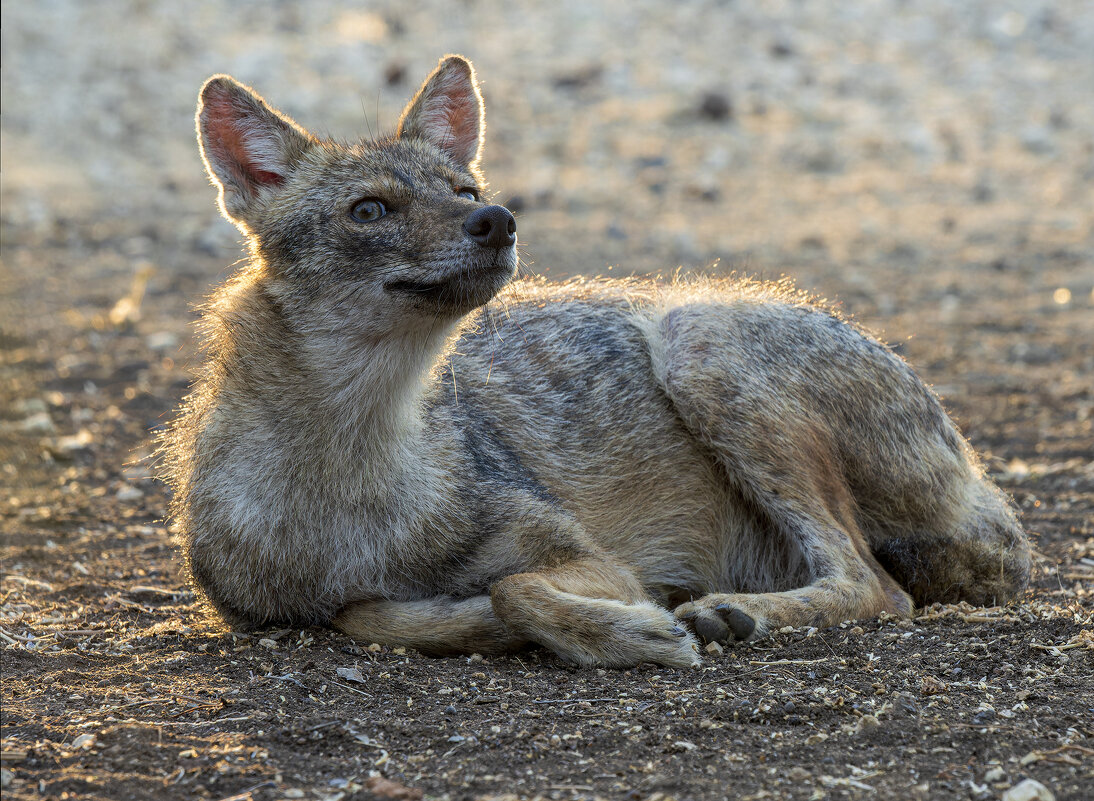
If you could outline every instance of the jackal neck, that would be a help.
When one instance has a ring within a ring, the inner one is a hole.
[[[307,404],[315,412],[317,444],[321,442],[331,465],[359,473],[368,483],[386,487],[393,476],[408,471],[421,472],[429,460],[428,445],[422,419],[423,398],[433,382],[433,368],[443,352],[451,328],[446,326],[442,331],[403,331],[375,340],[348,337],[338,332],[313,332],[301,343],[310,375],[308,384],[315,389]]]
[[[423,398],[434,380],[434,370],[454,332],[455,322],[435,322],[378,333],[361,324],[365,315],[314,299],[289,298],[263,280],[232,288],[232,301],[220,304],[218,336],[226,339],[218,349],[223,360],[222,391],[238,400],[240,411],[259,417],[264,429],[271,432],[278,448],[287,450],[282,461],[300,472],[296,479],[312,482],[316,488],[327,487],[345,500],[356,499],[374,503],[407,491],[407,485],[430,483],[437,461],[430,456],[435,443],[427,438],[422,421]]]

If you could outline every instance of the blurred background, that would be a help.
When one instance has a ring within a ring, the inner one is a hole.
[[[787,254],[853,260],[882,251],[915,261],[939,250],[969,262],[1016,255],[1015,249],[1089,247],[1094,191],[1094,8],[1085,0],[798,2],[533,2],[492,0],[448,2],[64,2],[5,2],[3,12],[3,195],[5,224],[45,232],[62,219],[92,215],[133,220],[133,234],[177,247],[232,248],[233,231],[218,223],[191,134],[197,88],[212,72],[230,72],[316,133],[352,139],[391,128],[408,96],[444,52],[462,52],[476,63],[488,105],[487,171],[495,189],[522,217],[521,235],[542,269],[599,273],[609,264],[641,272],[721,262],[775,272]]]
[[[317,134],[349,139],[391,130],[406,100],[443,53],[465,53],[477,66],[488,108],[486,168],[498,201],[511,206],[532,271],[548,275],[740,271],[768,278],[790,275],[802,287],[829,297],[901,348],[961,411],[970,381],[1010,368],[1022,382],[1081,388],[1094,370],[1094,7],[1086,0],[873,0],[869,2],[686,0],[677,3],[502,0],[337,2],[55,1],[3,4],[1,329],[16,362],[40,364],[61,393],[111,384],[136,411],[134,425],[156,425],[186,386],[193,369],[192,307],[240,256],[238,232],[219,217],[195,147],[192,116],[199,86],[212,72],[230,72]],[[1071,395],[1078,424],[1089,426],[1090,394]],[[1017,403],[996,375],[999,403]],[[23,401],[37,387],[18,375]],[[1046,417],[1031,436],[1044,435],[1055,424]]]

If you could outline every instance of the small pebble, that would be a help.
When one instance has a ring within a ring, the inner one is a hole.
[[[987,724],[996,718],[996,713],[994,709],[982,709],[975,714],[972,719],[972,722],[977,725]]]
[[[335,670],[337,675],[349,681],[359,683],[366,683],[366,679],[357,667],[340,667]]]
[[[700,102],[699,109],[701,116],[717,121],[726,120],[732,117],[733,110],[730,100],[724,93],[718,92],[707,92],[702,98]]]
[[[396,86],[402,83],[406,78],[407,71],[406,65],[401,62],[390,62],[384,69],[384,81],[389,86]]]
[[[77,434],[58,438],[50,449],[55,457],[66,460],[74,458],[78,454],[90,451],[89,447],[94,441],[93,435],[86,428],[80,430]]]
[[[989,783],[993,783],[1001,781],[1005,778],[1005,772],[1001,766],[992,766],[984,773],[983,781]]]
[[[13,404],[12,409],[14,412],[28,416],[44,412],[48,409],[46,403],[42,398],[32,397],[17,402]]]
[[[795,52],[793,46],[788,40],[779,38],[773,41],[769,47],[769,52],[774,58],[783,59],[791,57]]]
[[[140,500],[144,497],[144,493],[138,488],[131,486],[125,486],[117,490],[116,497],[119,501],[128,503]]]
[[[95,744],[97,737],[92,734],[81,734],[72,743],[72,747],[86,750],[91,748]]]
[[[868,714],[861,717],[856,724],[855,731],[856,734],[865,734],[870,733],[878,729],[880,725],[878,718],[873,715]]]
[[[1033,779],[1028,778],[1003,793],[1001,801],[1055,801],[1055,796],[1045,785]]]
[[[30,434],[46,434],[51,433],[56,429],[48,413],[43,411],[29,416],[20,423],[20,429],[24,432]]]
[[[722,645],[715,641],[712,641],[705,646],[706,653],[716,656],[720,656],[724,654],[724,649]]]
[[[164,351],[173,349],[177,347],[179,341],[176,335],[167,331],[161,331],[151,334],[146,337],[146,344],[149,349],[159,351]]]

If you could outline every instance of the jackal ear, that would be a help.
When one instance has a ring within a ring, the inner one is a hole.
[[[483,101],[471,62],[461,56],[449,55],[442,58],[438,66],[425,81],[416,95],[403,112],[397,132],[397,138],[421,138],[441,149],[463,167],[475,169],[481,156],[485,126]]]
[[[273,109],[254,91],[226,75],[217,75],[209,79],[201,90],[197,112],[197,128],[200,150],[209,176],[220,189],[219,203],[225,216],[237,223],[246,222],[262,196],[282,185],[312,141],[310,136],[292,120]]]

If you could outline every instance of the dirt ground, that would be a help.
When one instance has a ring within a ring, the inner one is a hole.
[[[559,3],[548,13],[530,0],[354,4],[79,2],[3,4],[3,203],[0,218],[0,641],[4,799],[529,799],[996,799],[1029,777],[1063,800],[1094,798],[1094,92],[1094,10],[1082,2],[680,3]],[[165,507],[168,491],[152,478],[152,439],[186,391],[197,361],[192,308],[241,256],[234,229],[218,218],[193,145],[191,116],[198,86],[211,72],[230,71],[315,131],[347,138],[386,128],[437,57],[454,50],[474,58],[488,103],[487,169],[500,200],[513,208],[534,270],[548,276],[732,270],[794,282],[829,299],[891,343],[935,388],[996,479],[1016,500],[1037,552],[1032,589],[1009,608],[932,607],[910,620],[858,621],[705,654],[701,669],[583,670],[536,650],[506,658],[435,659],[356,642],[324,629],[227,633],[203,612],[183,578]]]

